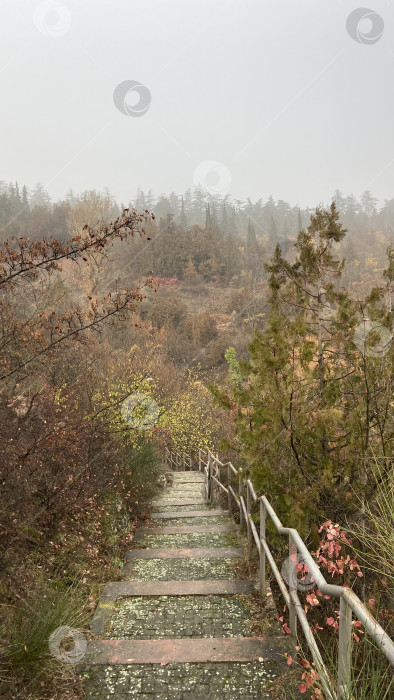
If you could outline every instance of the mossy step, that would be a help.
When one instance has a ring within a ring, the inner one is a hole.
[[[197,470],[195,469],[191,469],[193,470],[172,470],[171,472],[175,477],[179,478],[183,478],[203,476],[203,474]]]
[[[206,501],[202,499],[192,498],[186,498],[184,499],[172,500],[168,500],[164,499],[157,501],[152,501],[152,506],[156,507],[169,506],[174,506],[197,505],[205,505]]]
[[[190,499],[198,497],[204,499],[205,488],[193,489],[184,489],[186,488],[179,489],[175,489],[172,487],[161,494],[160,500],[166,500],[171,498],[175,500],[179,498],[188,498]]]
[[[236,525],[231,523],[227,524],[219,525],[197,526],[190,525],[186,526],[170,526],[146,528],[138,528],[134,537],[134,541],[139,541],[143,540],[145,535],[176,534],[201,533],[209,533],[232,532],[238,529]]]
[[[211,509],[207,507],[205,510],[200,510],[174,511],[169,511],[157,512],[150,514],[150,519],[169,519],[191,517],[210,517],[225,516],[226,512],[221,509]]]
[[[198,493],[200,494],[187,494],[189,495],[182,494],[178,495],[172,494],[165,498],[160,498],[161,505],[157,506],[160,508],[163,506],[172,505],[176,504],[181,506],[188,505],[206,505],[207,503],[204,494]]]
[[[242,548],[228,547],[209,547],[205,548],[175,549],[137,549],[126,551],[126,562],[133,561],[137,559],[198,559],[225,558],[242,557],[244,552]]]
[[[205,486],[204,482],[178,482],[180,483],[174,482],[172,486],[166,488],[167,492],[183,492],[187,493],[195,491],[199,491],[203,490]]]
[[[139,597],[123,598],[113,606],[103,636],[108,639],[146,639],[183,638],[244,637],[250,634],[250,622],[251,616],[249,596],[230,596],[212,595],[203,596],[184,595],[175,597],[171,596]]]
[[[101,598],[101,601],[108,602],[117,600],[122,597],[141,596],[157,596],[161,595],[168,596],[191,595],[224,595],[243,594],[248,593],[253,590],[253,582],[250,580],[186,580],[182,581],[178,580],[172,581],[162,581],[140,582],[122,581],[112,582],[105,584]]]
[[[147,534],[141,539],[134,539],[134,542],[143,548],[167,548],[186,549],[193,548],[222,547],[239,546],[239,540],[236,531],[226,532],[212,532],[207,528],[207,532],[197,532],[181,533],[177,532],[170,534]]]
[[[205,483],[205,479],[204,476],[198,477],[197,476],[193,478],[179,478],[173,477],[173,484],[203,484]]]
[[[99,637],[104,637],[106,627],[116,606],[116,602],[123,598],[140,597],[153,597],[164,596],[169,597],[185,596],[202,597],[212,595],[229,596],[250,594],[253,589],[253,582],[249,580],[207,580],[177,581],[155,581],[133,582],[129,581],[115,582],[106,584],[90,625],[92,632]]]
[[[231,522],[228,517],[224,514],[217,516],[211,516],[208,521],[205,517],[189,517],[177,519],[176,513],[173,513],[173,517],[169,519],[155,519],[153,522],[158,526],[169,526],[173,527],[190,526],[194,527],[199,526],[210,527],[220,525],[226,525]]]
[[[248,662],[259,659],[279,661],[283,653],[282,647],[278,644],[280,652],[276,649],[274,639],[261,637],[245,637],[241,638],[190,638],[150,640],[95,640],[88,643],[86,658],[89,664],[108,664],[112,665],[123,664],[157,664],[173,662],[180,663],[229,662]]]
[[[151,582],[158,581],[189,580],[189,581],[202,580],[233,580],[236,578],[234,568],[234,558],[207,558],[192,559],[136,559],[125,564],[121,571],[122,577],[129,580],[136,581],[147,581]]]
[[[86,700],[150,700],[157,697],[161,700],[232,700],[269,700],[273,697],[272,688],[275,681],[287,667],[274,661],[256,661],[225,663],[182,663],[117,665],[97,664],[87,669],[83,675]]]

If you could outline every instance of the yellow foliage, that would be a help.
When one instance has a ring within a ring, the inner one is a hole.
[[[212,407],[212,398],[210,392],[194,374],[190,372],[186,384],[186,390],[176,398],[168,409],[164,411],[159,423],[169,434],[174,449],[181,452],[193,453],[197,452],[199,448],[212,449],[213,445],[213,437],[215,428]]]

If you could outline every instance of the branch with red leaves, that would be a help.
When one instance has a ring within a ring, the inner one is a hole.
[[[131,289],[127,288],[118,292],[109,292],[105,298],[100,301],[90,296],[85,300],[88,308],[77,307],[66,313],[60,313],[54,310],[34,314],[21,318],[13,311],[15,290],[25,289],[16,283],[25,282],[33,286],[40,272],[48,272],[62,269],[61,261],[67,260],[88,262],[89,254],[96,252],[102,253],[117,239],[123,241],[137,234],[142,237],[144,233],[143,224],[154,217],[146,211],[139,213],[125,209],[122,215],[111,225],[104,225],[96,232],[88,226],[84,226],[82,235],[74,236],[70,243],[64,244],[54,238],[31,241],[27,238],[12,239],[0,245],[0,289],[5,295],[4,302],[0,301],[0,309],[3,320],[1,346],[8,351],[3,354],[0,364],[0,382],[22,371],[34,361],[51,353],[59,344],[71,339],[79,339],[82,333],[90,329],[97,329],[100,324],[128,311],[135,311],[137,303],[143,299],[141,288]],[[151,285],[151,279],[147,279],[147,285]]]
[[[26,237],[13,238],[0,244],[0,285],[9,288],[20,275],[27,275],[32,279],[36,279],[40,270],[49,271],[59,269],[59,262],[65,259],[77,261],[78,259],[87,260],[86,255],[94,251],[101,252],[116,239],[124,240],[137,234],[142,236],[144,232],[143,225],[153,219],[154,215],[145,210],[141,214],[134,210],[125,209],[120,217],[109,225],[103,225],[97,232],[86,224],[83,228],[83,233],[73,237],[69,243],[64,244],[53,237],[36,241],[31,241]]]

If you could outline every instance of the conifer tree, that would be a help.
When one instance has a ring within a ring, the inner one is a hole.
[[[247,237],[247,246],[249,247],[253,246],[256,242],[256,236],[255,227],[251,220],[251,219],[248,220]]]
[[[181,200],[180,217],[179,221],[181,226],[185,231],[187,228],[187,218],[185,210],[184,198],[182,195]]]
[[[294,264],[286,261],[278,244],[267,270],[270,275],[270,312],[264,331],[257,330],[250,348],[250,364],[240,364],[244,379],[243,383],[230,389],[230,398],[216,389],[216,396],[224,407],[237,408],[235,449],[248,461],[257,486],[268,493],[282,515],[290,516],[293,527],[307,528],[322,516],[343,520],[345,514],[358,512],[359,500],[367,495],[377,457],[388,468],[393,432],[392,397],[394,352],[392,343],[384,349],[384,357],[365,352],[354,340],[360,317],[360,301],[353,298],[341,285],[343,261],[335,256],[335,248],[345,235],[334,203],[328,210],[318,208],[311,218],[311,225],[299,234],[295,247],[297,256]],[[394,317],[384,302],[388,290],[377,288],[362,302],[363,314],[390,328]],[[386,274],[390,276],[390,261]]]
[[[211,217],[210,205],[209,202],[206,208],[205,224],[205,228],[211,228],[212,224],[211,219]]]
[[[223,202],[222,213],[221,228],[222,232],[226,235],[228,231],[228,218],[226,205],[226,201],[224,198]]]
[[[212,202],[211,207],[211,224],[210,224],[212,228],[218,228],[218,221],[216,207],[214,202]]]
[[[297,234],[301,231],[303,227],[302,224],[302,217],[300,208],[298,208],[298,219],[297,230]]]

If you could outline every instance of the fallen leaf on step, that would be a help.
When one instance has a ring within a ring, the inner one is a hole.
[[[263,662],[264,660],[264,658],[262,657],[258,657],[258,661]]]
[[[159,665],[164,666],[168,664],[168,662],[164,661]]]

